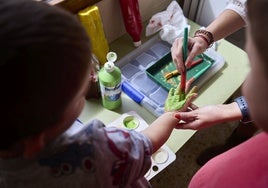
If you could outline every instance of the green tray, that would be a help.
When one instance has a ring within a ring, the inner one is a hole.
[[[168,91],[173,87],[175,88],[179,85],[180,81],[180,75],[175,76],[171,78],[167,79],[165,77],[166,74],[176,69],[175,65],[172,60],[171,53],[169,53],[166,55],[154,64],[148,68],[147,67],[146,72],[149,76],[151,78],[156,82],[159,84]],[[204,54],[200,54],[202,55],[197,56],[194,60],[201,58],[203,58],[203,61],[197,65],[187,70],[187,80],[188,80],[194,76],[196,80],[197,79],[207,71],[212,65],[215,61],[211,58]]]

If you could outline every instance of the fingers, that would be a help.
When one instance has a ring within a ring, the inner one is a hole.
[[[194,105],[196,104],[191,103],[189,106],[190,110],[194,110],[198,109],[198,106]]]
[[[175,92],[176,95],[179,95],[181,91],[180,90],[180,85],[181,84],[177,85]]]
[[[195,130],[199,129],[199,125],[198,118],[195,112],[180,112],[175,114],[175,119],[176,117],[179,121],[177,125],[176,124],[176,129],[190,129]]]
[[[197,92],[197,86],[194,86],[188,93],[186,97],[188,97],[188,95],[190,95],[194,93],[196,94]]]
[[[168,97],[174,96],[175,91],[174,88],[172,88],[169,90]]]
[[[194,93],[190,94],[189,96],[187,96],[185,104],[186,107],[187,105],[187,109],[189,107],[194,100],[195,99],[196,99],[198,95],[196,94],[198,93]]]
[[[190,44],[189,50],[188,57],[185,63],[185,64],[187,68],[191,67],[191,64],[196,56],[202,53],[206,50],[207,44],[205,44],[203,40],[197,37],[195,38],[189,38],[188,41],[189,46]]]
[[[172,44],[171,51],[172,58],[177,70],[181,73],[181,72],[185,71],[185,69],[183,59],[183,54],[182,49],[183,43],[183,39],[182,37],[180,38],[175,39],[174,43]]]
[[[190,108],[191,110],[192,103],[197,96],[197,94],[195,93],[190,94],[192,95],[187,96],[187,99],[186,97],[185,102],[181,109],[178,111],[184,112],[189,111]]]
[[[201,129],[197,126],[195,121],[193,121],[186,123],[182,121],[180,122],[176,125],[175,129],[189,129],[194,130],[198,130]]]
[[[186,85],[185,90],[187,94],[191,85],[195,80],[195,78],[194,77],[190,78],[186,83]]]

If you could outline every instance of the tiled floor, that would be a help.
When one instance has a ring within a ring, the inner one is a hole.
[[[228,123],[220,124],[208,129],[201,130],[196,132],[190,140],[176,153],[176,160],[164,170],[155,176],[150,182],[154,188],[186,188],[191,178],[200,167],[196,162],[197,156],[205,149],[216,145],[223,144],[227,138],[228,138],[235,128],[239,122],[230,122]],[[245,40],[244,39],[245,34],[244,33],[244,29],[242,29],[225,39],[235,44],[239,47],[243,49]],[[240,95],[240,91],[237,91],[234,97]]]

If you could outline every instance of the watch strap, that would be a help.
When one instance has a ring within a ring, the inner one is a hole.
[[[244,96],[241,96],[234,99],[234,100],[238,105],[241,111],[242,115],[242,117],[241,122],[246,123],[251,122],[251,120],[248,107],[246,100]]]

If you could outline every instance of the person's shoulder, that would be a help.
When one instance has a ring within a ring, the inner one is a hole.
[[[253,148],[262,147],[264,147],[262,146],[267,145],[268,147],[268,133],[263,131],[258,133],[250,139],[243,144],[248,145],[255,145],[257,146]]]
[[[204,187],[208,188],[213,187],[241,187],[245,188],[256,187],[268,187],[267,175],[263,172],[268,172],[268,166],[267,162],[268,154],[268,150],[266,149],[268,146],[268,134],[263,132],[253,137],[241,144],[215,157],[209,161],[195,174],[190,183],[190,188],[198,187],[199,188]]]

